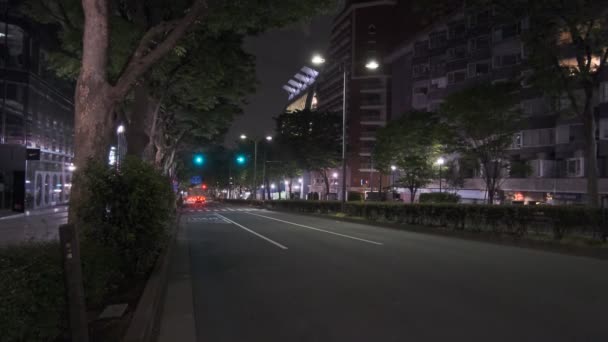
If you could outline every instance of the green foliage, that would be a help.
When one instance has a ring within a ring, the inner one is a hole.
[[[174,205],[174,196],[168,180],[147,164],[135,158],[127,157],[119,170],[110,169],[100,163],[90,161],[78,180],[90,191],[91,196],[86,203],[79,203],[77,209],[87,238],[113,250],[120,258],[124,275],[142,275],[149,271],[166,243],[167,227],[172,217]]]
[[[349,191],[347,197],[349,202],[362,202],[364,198],[363,199],[363,195],[361,192],[353,191]]]
[[[482,169],[483,176],[489,195],[488,202],[492,203],[494,194],[499,187],[503,172],[508,166],[509,157],[507,150],[512,143],[514,134],[523,128],[521,113],[516,109],[518,101],[515,84],[505,83],[498,84],[482,84],[474,86],[448,96],[441,107],[440,113],[443,124],[443,131],[442,137],[446,146],[450,148],[451,152],[455,152],[466,158],[477,160]]]
[[[420,194],[419,199],[419,203],[458,203],[460,200],[460,196],[456,194],[445,192],[437,192],[433,193],[424,193]]]
[[[441,148],[438,137],[439,133],[438,129],[439,125],[438,116],[433,113],[413,111],[405,114],[399,119],[392,121],[377,133],[377,143],[374,150],[374,165],[384,173],[388,173],[391,165],[396,165],[399,169],[400,178],[394,182],[409,189],[413,199],[418,189],[430,183],[434,175],[434,164],[441,153]]]
[[[335,113],[325,112],[313,112],[309,110],[304,110],[291,113],[284,113],[276,118],[277,130],[276,144],[280,145],[291,154],[296,161],[299,168],[321,172],[327,169],[332,168],[337,166],[340,159],[341,143],[341,116]]]
[[[66,309],[64,285],[60,246],[56,243],[36,243],[20,246],[5,247],[0,249],[0,318],[1,340],[6,342],[31,341],[53,341],[66,329]]]

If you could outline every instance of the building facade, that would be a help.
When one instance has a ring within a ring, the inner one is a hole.
[[[377,191],[380,185],[387,186],[390,177],[385,176],[381,181],[380,174],[375,170],[372,154],[376,139],[376,132],[393,118],[391,86],[392,81],[391,68],[382,62],[394,48],[398,44],[428,23],[424,16],[413,15],[412,4],[406,1],[387,0],[367,1],[346,1],[343,9],[334,19],[331,33],[329,49],[325,55],[327,62],[321,73],[318,83],[318,96],[319,110],[343,112],[343,96],[346,92],[347,150],[347,183],[350,191],[366,192]],[[365,65],[372,60],[379,62],[379,68],[370,71]]]
[[[500,22],[489,9],[477,11],[462,8],[418,33],[403,43],[385,58],[385,63],[390,66],[391,82],[391,115],[395,116],[410,110],[437,111],[447,95],[476,83],[515,80],[521,81],[520,96],[520,106],[528,127],[514,136],[510,152],[511,160],[526,163],[531,171],[529,175],[509,174],[501,185],[503,201],[523,203],[577,203],[586,201],[586,179],[583,125],[578,119],[561,115],[559,109],[568,107],[566,99],[550,99],[526,83],[526,77],[532,72],[526,65],[526,48],[521,39],[521,34],[529,29],[529,20],[523,18],[515,22]],[[598,114],[599,134],[598,159],[600,175],[599,188],[601,194],[608,195],[608,83],[603,83],[598,92],[599,101],[595,109]],[[469,200],[482,200],[485,195],[483,182],[473,174],[466,182],[462,192]]]
[[[45,31],[20,16],[8,1],[0,1],[0,109],[0,143],[6,146],[20,146],[28,149],[40,151],[39,160],[28,160],[23,156],[23,169],[25,173],[25,204],[15,203],[14,194],[19,192],[14,181],[15,177],[19,177],[18,170],[0,167],[2,174],[2,192],[4,208],[23,209],[45,207],[67,202],[69,198],[73,165],[73,145],[74,107],[72,98],[73,90],[70,86],[56,80],[45,68]]]

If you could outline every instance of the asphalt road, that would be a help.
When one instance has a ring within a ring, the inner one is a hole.
[[[22,243],[28,241],[41,241],[54,240],[58,239],[58,230],[60,225],[67,223],[68,206],[60,206],[55,208],[43,209],[29,212],[26,214],[16,214],[0,218],[0,246],[5,245]]]
[[[586,258],[381,228],[320,218],[209,203],[201,208],[187,210],[182,218],[182,229],[189,247],[196,340],[206,342],[241,341],[288,342],[311,341],[415,341],[552,341],[608,341],[608,262]]]

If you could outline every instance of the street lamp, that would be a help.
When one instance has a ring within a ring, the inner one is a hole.
[[[342,174],[341,201],[341,209],[344,213],[346,202],[346,153],[346,109],[347,107],[346,102],[347,72],[345,62],[341,60],[340,64],[343,73],[342,104],[342,158],[341,162]],[[319,66],[324,64],[326,60],[321,54],[315,54],[311,60],[312,64]],[[364,66],[369,70],[374,70],[378,69],[380,65],[377,61],[372,59],[367,62]]]
[[[74,164],[70,164],[68,167],[68,171],[73,172],[76,170],[76,166]]]
[[[254,145],[254,172],[253,183],[254,183],[252,188],[254,192],[254,199],[257,200],[257,156],[258,144],[261,139],[253,139]],[[242,140],[246,140],[248,135],[242,134],[241,133],[240,138]],[[268,142],[272,141],[272,136],[266,136],[265,138]]]
[[[439,167],[439,191],[441,194],[442,190],[442,166],[444,165],[445,161],[446,160],[442,157],[441,157],[437,159],[437,162],[436,162]]]
[[[372,59],[368,61],[367,62],[365,66],[365,67],[370,70],[374,70],[378,69],[380,65],[379,64],[376,60]]]
[[[391,165],[391,173],[392,179],[391,184],[393,189],[393,193],[394,193],[394,187],[395,189],[394,180],[395,172],[397,169],[398,168],[394,165]],[[394,195],[392,194],[391,195],[393,199],[394,199]]]

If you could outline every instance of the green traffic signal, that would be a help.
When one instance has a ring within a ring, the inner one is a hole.
[[[242,165],[246,163],[246,159],[245,156],[241,155],[238,155],[236,158],[236,163],[240,165]]]
[[[194,154],[193,163],[197,166],[202,166],[204,164],[205,160],[204,156],[201,154],[196,154],[195,156]]]

